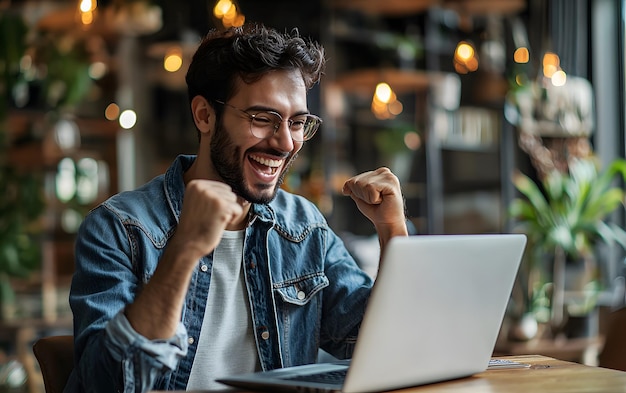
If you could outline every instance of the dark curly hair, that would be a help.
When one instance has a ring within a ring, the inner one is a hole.
[[[238,76],[246,83],[253,83],[272,70],[299,70],[308,89],[314,86],[320,79],[325,67],[324,49],[318,42],[303,39],[296,28],[289,33],[282,33],[261,24],[247,24],[241,27],[231,28],[224,31],[212,30],[204,37],[193,57],[186,76],[189,100],[199,94],[212,103],[216,100],[227,100],[235,94],[235,81]]]

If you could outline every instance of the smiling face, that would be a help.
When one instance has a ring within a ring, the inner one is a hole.
[[[250,133],[250,120],[246,115],[224,104],[219,122],[210,140],[210,158],[214,172],[226,183],[232,187],[234,192],[249,202],[258,203],[268,203],[274,198],[292,161],[302,146],[302,142],[293,142],[286,120],[282,122],[279,128],[273,136],[266,139],[259,139]],[[266,110],[277,112],[285,119],[307,112],[306,89],[302,78],[298,71],[272,71],[254,83],[248,84],[239,81],[236,94],[226,103],[250,113]]]

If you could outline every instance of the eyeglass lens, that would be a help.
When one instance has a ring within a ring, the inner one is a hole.
[[[284,120],[278,114],[270,112],[262,112],[251,115],[251,133],[258,138],[263,139],[270,137],[279,129],[283,121],[287,121],[293,140],[300,142],[308,140],[315,134],[320,122],[317,118],[310,115],[303,115]]]
[[[297,116],[284,120],[278,113],[269,111],[265,112],[258,112],[253,114],[219,100],[215,102],[238,111],[247,116],[250,121],[250,131],[256,138],[265,139],[271,137],[280,127],[283,121],[287,121],[290,132],[293,140],[299,142],[303,142],[312,138],[322,122],[322,119],[314,115],[309,114],[305,114]]]

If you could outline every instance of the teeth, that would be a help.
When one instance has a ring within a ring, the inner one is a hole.
[[[278,167],[282,164],[282,160],[276,160],[268,159],[260,157],[253,155],[251,155],[250,158],[257,162],[266,166],[272,167],[274,168]]]

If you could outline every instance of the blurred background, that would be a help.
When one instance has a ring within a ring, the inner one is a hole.
[[[606,314],[624,303],[623,205],[625,141],[624,134],[624,0],[329,0],[325,1],[251,0],[92,0],[22,1],[0,0],[0,360],[0,383],[17,391],[42,392],[40,377],[31,350],[32,341],[46,334],[71,333],[71,315],[67,299],[73,267],[73,242],[76,231],[87,211],[114,193],[132,189],[163,172],[178,153],[195,153],[198,142],[189,113],[184,74],[200,38],[209,31],[258,21],[281,30],[299,29],[300,34],[323,43],[329,60],[323,81],[309,93],[309,108],[325,120],[319,133],[304,146],[283,187],[315,202],[364,268],[375,276],[378,251],[374,228],[339,191],[345,178],[383,165],[391,168],[401,180],[413,234],[525,232],[531,239],[496,350],[502,354],[537,353],[594,364],[602,343]],[[578,161],[594,163],[578,176],[571,167]]]

